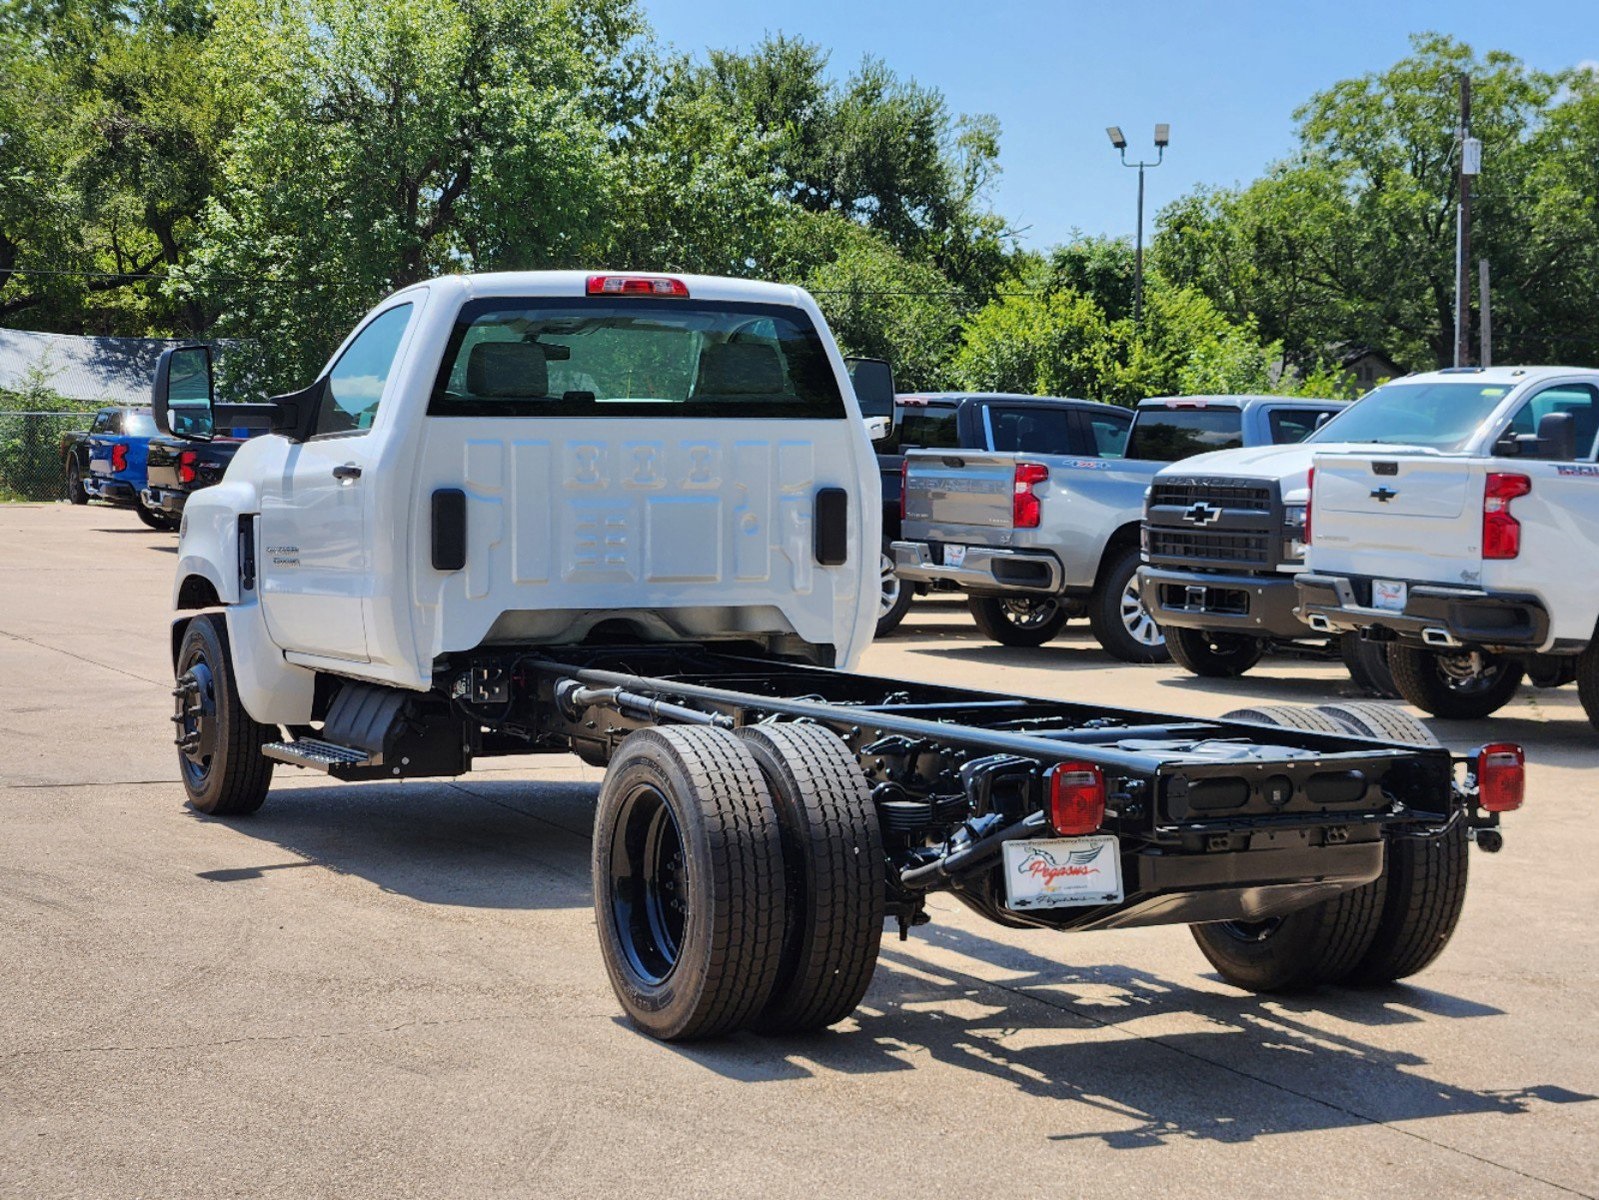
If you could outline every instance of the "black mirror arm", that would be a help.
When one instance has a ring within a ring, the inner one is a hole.
[[[271,411],[270,429],[273,433],[282,434],[292,441],[301,442],[308,440],[314,431],[319,404],[326,387],[326,379],[317,382],[302,390],[273,397],[265,405],[255,406]]]

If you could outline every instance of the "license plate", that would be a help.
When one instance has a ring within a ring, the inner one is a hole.
[[[1403,612],[1406,606],[1408,589],[1407,582],[1377,579],[1373,581],[1372,604],[1374,608],[1397,612]]]
[[[1017,910],[1120,903],[1123,896],[1118,838],[1110,834],[1076,838],[1010,841],[1002,846],[1008,908]]]
[[[946,545],[944,549],[945,565],[952,567],[959,567],[963,565],[967,550],[965,545]]]

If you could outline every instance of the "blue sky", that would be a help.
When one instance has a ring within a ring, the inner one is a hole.
[[[684,52],[751,47],[769,30],[802,36],[831,50],[833,72],[846,75],[867,53],[881,57],[900,73],[943,90],[954,112],[992,112],[1002,121],[1002,174],[994,195],[995,208],[1026,231],[1023,243],[1040,248],[1062,241],[1074,230],[1130,236],[1135,220],[1136,172],[1121,169],[1103,129],[1120,124],[1130,140],[1129,153],[1151,148],[1154,122],[1172,124],[1172,143],[1164,166],[1148,175],[1148,221],[1160,206],[1196,185],[1245,182],[1294,147],[1292,111],[1310,95],[1335,81],[1382,68],[1407,53],[1410,33],[1434,29],[1463,39],[1480,51],[1505,49],[1538,68],[1551,70],[1599,60],[1599,4],[1592,0],[1454,0],[1450,3],[1290,0],[1261,2],[1024,3],[1008,0],[891,2],[702,0],[641,0],[660,37]]]

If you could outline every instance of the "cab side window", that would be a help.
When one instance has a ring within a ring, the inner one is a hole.
[[[1109,414],[1094,412],[1083,414],[1083,420],[1089,434],[1090,443],[1086,451],[1095,456],[1105,458],[1124,458],[1132,419],[1131,415]]]
[[[1576,459],[1592,459],[1595,455],[1595,443],[1599,436],[1599,390],[1590,385],[1566,384],[1544,389],[1530,397],[1512,417],[1508,432],[1518,435],[1536,435],[1541,419],[1550,413],[1569,413],[1572,418]]]
[[[99,434],[114,433],[117,413],[113,412],[100,412],[94,417],[90,429],[90,434]]]
[[[318,410],[315,435],[363,433],[371,427],[379,406],[387,379],[414,307],[404,304],[388,310],[376,317],[357,335],[337,361],[328,376],[327,388]]]
[[[1070,413],[1067,409],[1038,406],[1008,407],[991,406],[988,411],[994,451],[1009,453],[1066,454],[1071,452]]]
[[[1269,410],[1268,417],[1273,444],[1293,444],[1301,441],[1338,411],[1331,409],[1303,409],[1278,408]]]

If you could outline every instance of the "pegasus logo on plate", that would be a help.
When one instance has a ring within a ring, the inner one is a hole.
[[[1221,517],[1223,513],[1222,509],[1202,501],[1196,503],[1183,513],[1183,520],[1199,526],[1208,525]]]
[[[1033,847],[1028,857],[1019,864],[1018,873],[1033,878],[1047,888],[1061,879],[1100,874],[1100,867],[1092,865],[1104,849],[1105,845],[1097,845],[1087,849],[1073,850],[1067,854],[1065,863],[1059,862],[1055,856],[1041,847]]]
[[[1397,496],[1397,491],[1388,488],[1385,486],[1370,491],[1370,497],[1377,500],[1382,503],[1385,503]]]

